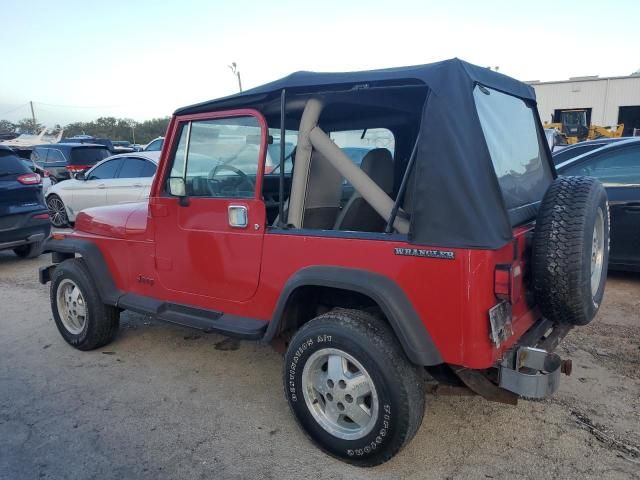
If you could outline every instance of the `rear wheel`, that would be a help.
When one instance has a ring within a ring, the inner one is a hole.
[[[391,458],[414,436],[422,421],[424,410],[424,384],[419,368],[409,362],[388,325],[382,321],[364,312],[353,310],[334,310],[310,321],[299,330],[290,342],[285,359],[284,374],[285,392],[291,409],[302,428],[313,441],[326,452],[348,462],[362,466],[373,466],[384,462]]]
[[[609,213],[605,189],[599,181],[590,177],[560,177],[554,182],[545,195],[536,224],[533,246],[533,284],[537,302],[543,314],[553,321],[585,326],[595,317],[603,297],[606,281],[609,247]]]
[[[65,206],[61,198],[54,194],[51,194],[47,199],[47,205],[50,218],[52,225],[58,228],[62,228],[68,226],[69,222]]]
[[[67,343],[81,350],[92,350],[103,346],[110,342],[115,336],[119,327],[119,310],[115,307],[104,304],[101,299],[83,259],[70,259],[63,262],[56,267],[53,273],[50,294],[52,311],[57,328]]]
[[[40,241],[14,248],[13,250],[16,255],[22,258],[30,259],[35,258],[41,255],[43,248],[43,243],[44,242]]]

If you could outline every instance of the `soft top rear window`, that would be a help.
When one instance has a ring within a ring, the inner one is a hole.
[[[15,174],[22,174],[31,173],[30,170],[16,154],[8,150],[0,149],[0,176],[10,175]]]
[[[474,90],[474,98],[481,125],[506,206],[513,226],[523,223],[532,219],[548,187],[553,180],[553,175],[537,124],[537,119],[532,107],[526,104],[522,99],[478,85]]]
[[[76,165],[92,165],[106,158],[111,155],[110,151],[104,147],[79,147],[71,149],[71,159],[70,163]]]

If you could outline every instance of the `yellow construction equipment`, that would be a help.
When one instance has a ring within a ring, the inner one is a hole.
[[[619,124],[615,126],[606,126],[606,127],[595,125],[587,126],[587,111],[584,109],[577,109],[573,110],[565,110],[560,112],[561,116],[561,122],[550,122],[544,124],[544,128],[552,128],[557,130],[566,137],[567,144],[574,144],[581,141],[606,137],[607,138],[618,138],[622,136],[624,129],[624,124]]]

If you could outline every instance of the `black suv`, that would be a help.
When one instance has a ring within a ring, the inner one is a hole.
[[[31,154],[31,159],[39,166],[48,171],[52,182],[53,183],[68,179],[78,173],[83,172],[98,162],[106,158],[112,154],[108,148],[102,145],[94,144],[68,143],[57,143],[35,146]]]
[[[0,250],[13,249],[18,256],[28,258],[37,257],[42,251],[43,241],[49,236],[51,227],[48,214],[43,195],[41,178],[39,174],[35,173],[8,147],[0,145]]]

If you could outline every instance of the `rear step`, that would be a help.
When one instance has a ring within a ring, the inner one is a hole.
[[[202,330],[208,333],[214,332],[242,339],[257,340],[263,338],[268,322],[228,314],[224,314],[220,312],[165,302],[151,298],[129,293],[121,296],[118,302],[118,307],[153,316],[157,319],[184,326]]]

